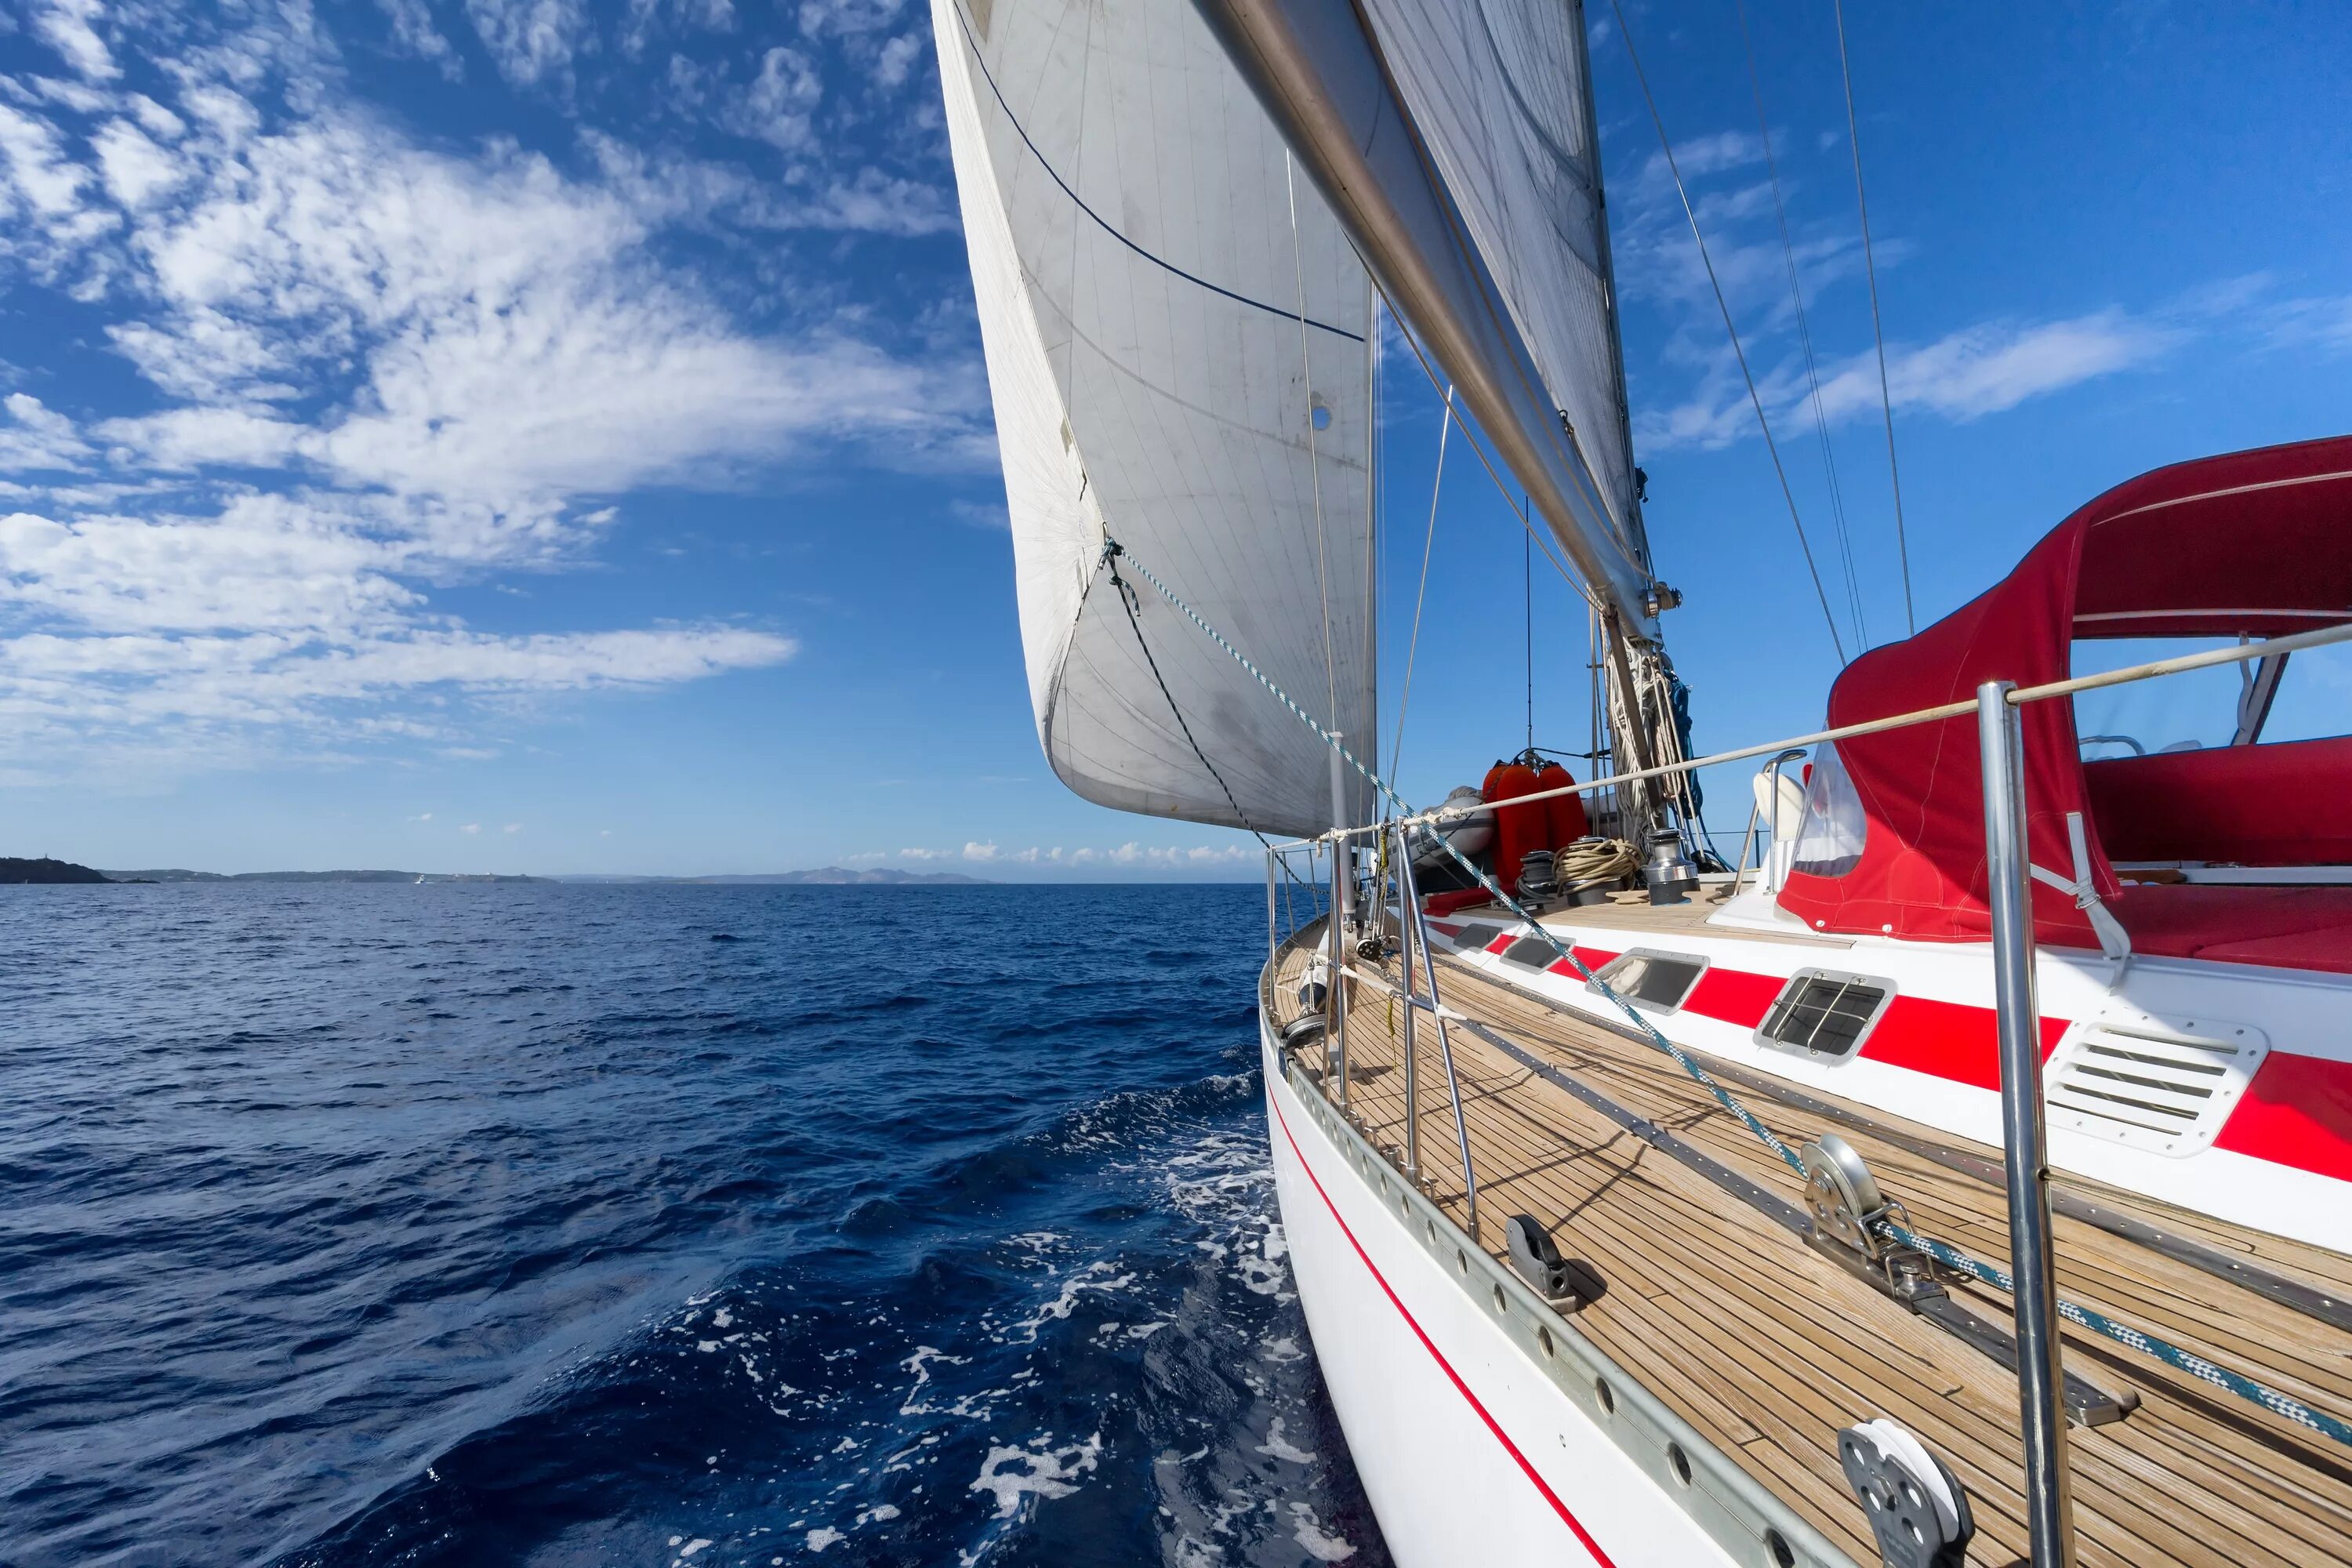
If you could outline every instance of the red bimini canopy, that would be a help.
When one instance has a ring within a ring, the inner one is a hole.
[[[1874,649],[1851,664],[1832,688],[1826,720],[1831,728],[1966,699],[1991,679],[2029,686],[2067,679],[2072,639],[2195,636],[2269,637],[2352,620],[2352,437],[2224,455],[2155,470],[2108,491],[2058,525],[1995,587],[1908,640]],[[1868,824],[1858,861],[1841,876],[1790,873],[1779,902],[1815,929],[1938,941],[1982,940],[1990,933],[1983,809],[1974,715],[1840,742],[1837,749]],[[2097,834],[2069,700],[2035,701],[2021,708],[2031,861],[2072,881],[2077,873],[2066,817],[2082,812],[2092,884],[2130,928],[2130,904],[2168,889],[2119,888]],[[2089,919],[2071,894],[2035,882],[2033,903],[2038,940],[2065,946],[2099,946]],[[2272,813],[2294,811],[2294,802],[2273,801]]]

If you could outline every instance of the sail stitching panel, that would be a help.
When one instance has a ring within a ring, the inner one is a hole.
[[[1151,264],[1202,289],[1260,310],[1358,342],[1363,342],[1363,335],[1231,290],[1177,266],[1143,247],[1099,215],[1061,175],[1033,140],[996,83],[960,8],[956,7],[957,19],[982,79],[987,82],[1008,122],[1044,171],[1080,212],[1107,234]]]

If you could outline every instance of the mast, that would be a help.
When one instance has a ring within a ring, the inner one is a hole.
[[[1561,416],[1428,145],[1408,111],[1364,13],[1307,0],[1195,0],[1199,10],[1327,200],[1391,305],[1427,345],[1592,592],[1636,637],[1655,639],[1660,594]]]

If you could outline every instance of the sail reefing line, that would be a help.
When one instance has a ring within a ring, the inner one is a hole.
[[[1233,300],[1275,315],[1354,342],[1365,342],[1364,334],[1338,326],[1230,289],[1179,267],[1137,241],[1106,219],[1066,181],[1023,126],[1021,117],[1013,113],[989,69],[960,7],[950,6],[975,65],[1013,129],[1050,179],[1067,195],[1074,205],[1104,232],[1149,262],[1190,283]]]

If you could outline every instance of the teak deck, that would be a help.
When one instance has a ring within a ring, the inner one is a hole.
[[[1610,1288],[1573,1320],[1586,1335],[1857,1561],[1874,1565],[1878,1553],[1836,1457],[1840,1428],[1885,1415],[1912,1429],[1952,1468],[1969,1492],[1979,1530],[1969,1562],[2000,1565],[2026,1557],[2017,1391],[2013,1373],[1866,1286],[1764,1215],[1465,1028],[1449,1031],[1477,1180],[1476,1240],[1501,1258],[1508,1215],[1528,1212],[1550,1226],[1563,1253],[1593,1265]],[[2352,1450],[2154,1361],[2067,1327],[2068,1369],[2142,1403],[2121,1422],[2068,1432],[2080,1563],[2138,1567],[2352,1562]],[[2060,1289],[2069,1297],[2335,1413],[2352,1411],[2352,1337],[2208,1273],[2063,1216],[2054,1221]],[[1444,1000],[1541,1061],[1686,1140],[1720,1163],[1801,1207],[1800,1183],[1668,1058],[1441,958]],[[1868,1132],[1837,1126],[1919,1228],[2006,1268],[2009,1255],[2003,1193]],[[1404,1140],[1400,1003],[1358,984],[1347,1027],[1348,1113],[1400,1165]],[[2340,1296],[2352,1290],[2352,1259],[2067,1178],[2085,1196]],[[1465,1218],[1458,1144],[1434,1026],[1417,1021],[1422,1186],[1460,1223]],[[1793,1147],[1832,1128],[1761,1093],[1734,1086],[1748,1109]],[[1997,1162],[2000,1152],[1850,1102],[1847,1107],[1892,1131]],[[1296,979],[1308,951],[1296,942],[1282,953],[1273,991],[1279,1023],[1297,1013]],[[2000,1293],[1953,1285],[1953,1294],[1988,1320],[2007,1326],[2011,1306]],[[1319,1079],[1326,1067],[1317,1043],[1297,1057]],[[1689,922],[1707,912],[1695,906],[1656,917]]]

